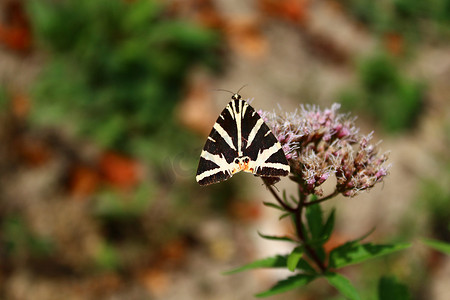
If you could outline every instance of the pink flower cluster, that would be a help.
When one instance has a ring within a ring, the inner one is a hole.
[[[291,179],[299,183],[303,193],[321,195],[323,190],[319,186],[333,175],[337,178],[336,192],[351,197],[356,195],[361,191],[369,189],[386,176],[390,166],[385,164],[388,157],[387,153],[379,154],[378,144],[370,144],[372,133],[365,136],[359,134],[359,130],[355,125],[355,118],[350,118],[345,114],[337,114],[340,104],[333,104],[330,109],[321,110],[316,106],[301,106],[301,109],[293,112],[258,112],[280,142],[291,167]]]

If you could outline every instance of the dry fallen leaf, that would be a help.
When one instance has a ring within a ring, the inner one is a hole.
[[[390,53],[394,55],[399,56],[403,54],[405,49],[404,48],[405,46],[403,37],[400,34],[393,32],[389,33],[387,33],[384,37],[384,42],[385,46]]]
[[[138,162],[129,158],[124,156],[117,153],[110,152],[106,152],[101,156],[99,166],[101,174],[106,182],[116,187],[123,189],[128,189],[134,186],[138,183],[141,178]]]
[[[41,166],[47,162],[51,158],[52,152],[49,146],[43,141],[39,139],[25,136],[21,136],[16,139],[13,144],[14,150],[20,159],[26,164],[32,167],[37,167]]]
[[[268,54],[268,42],[266,38],[263,34],[260,28],[261,26],[260,22],[254,18],[243,17],[239,18],[233,18],[228,20],[225,26],[225,35],[231,48],[237,53],[252,59],[259,60]]]
[[[69,190],[72,195],[81,197],[85,197],[90,195],[96,191],[99,185],[100,181],[100,177],[98,173],[95,169],[88,166],[80,165],[76,165],[70,170],[69,175]]]
[[[210,131],[216,119],[216,113],[212,104],[211,89],[207,81],[202,79],[194,79],[190,85],[186,96],[182,102],[179,105],[176,112],[177,118],[182,124],[196,132],[200,133],[206,136]]]
[[[307,17],[307,8],[308,0],[259,0],[258,3],[259,9],[264,13],[270,16],[279,18],[299,24],[304,23]]]
[[[24,8],[22,2],[18,1],[8,1],[2,4],[2,8],[4,12],[6,22],[4,24],[0,24],[0,42],[2,43],[11,49],[17,51],[24,53],[30,50],[32,42],[32,38],[30,25]]]

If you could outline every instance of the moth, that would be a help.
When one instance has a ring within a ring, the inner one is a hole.
[[[244,100],[240,97],[239,92],[232,94],[231,100],[219,116],[212,129],[207,139],[201,154],[196,176],[196,181],[201,185],[207,185],[220,182],[228,179],[238,172],[242,171],[254,174],[255,176],[270,177],[288,176],[290,168],[284,152],[279,142],[257,112]]]

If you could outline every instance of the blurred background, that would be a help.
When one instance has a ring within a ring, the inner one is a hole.
[[[343,270],[365,299],[376,299],[376,285],[380,275],[393,274],[409,287],[413,299],[450,299],[450,258],[424,247],[418,240],[422,236],[450,242],[450,0],[315,0],[179,0],[167,1],[145,0],[0,0],[0,299],[249,299],[289,273],[269,271],[251,271],[225,277],[222,272],[265,256],[290,252],[289,244],[263,241],[256,232],[279,235],[293,232],[288,223],[278,222],[278,214],[261,203],[272,200],[259,179],[241,173],[221,184],[201,188],[194,179],[199,156],[214,121],[232,96],[214,89],[236,90],[248,83],[240,93],[245,98],[252,98],[255,109],[291,111],[306,103],[328,107],[335,102],[342,103],[342,112],[351,112],[364,135],[374,130],[383,150],[391,150],[391,174],[372,191],[353,198],[338,198],[327,202],[326,210],[337,206],[337,231],[330,241],[329,248],[358,237],[376,227],[369,239],[379,243],[397,241],[413,242],[413,247],[403,253]],[[272,299],[343,299],[323,281],[317,280],[305,288],[284,294]],[[295,187],[284,178],[277,188],[291,190]]]

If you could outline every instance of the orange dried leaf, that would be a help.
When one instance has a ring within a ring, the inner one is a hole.
[[[24,95],[20,94],[16,94],[12,99],[12,112],[14,116],[15,117],[19,119],[23,119],[27,116],[30,109],[30,102],[28,98]]]
[[[48,145],[47,145],[41,140],[33,138],[22,137],[16,140],[13,144],[16,152],[21,160],[26,164],[33,167],[37,167],[42,165],[46,163],[51,157],[51,150]]]
[[[230,215],[240,221],[249,222],[255,221],[259,219],[261,215],[261,206],[260,204],[255,202],[250,202],[234,201],[232,202],[231,202],[228,208]]]
[[[169,274],[165,271],[161,269],[155,268],[149,268],[141,273],[139,277],[145,288],[152,294],[161,297],[168,292],[171,282]]]
[[[90,167],[81,165],[77,165],[70,171],[69,178],[69,190],[72,195],[77,196],[85,197],[90,195],[94,193],[97,189],[99,185],[100,181],[100,177],[97,171]]]
[[[30,50],[32,42],[31,28],[24,8],[22,2],[18,1],[7,1],[3,6],[4,14],[6,19],[5,24],[0,24],[0,41],[11,49],[16,51],[25,52]]]
[[[205,81],[200,81],[198,80],[190,85],[187,95],[177,108],[177,112],[176,114],[181,123],[187,127],[206,136],[210,132],[212,124],[215,122],[216,118],[211,99],[211,89],[209,84]]]
[[[268,42],[260,29],[260,24],[256,20],[250,19],[237,19],[233,18],[228,21],[226,25],[225,32],[226,37],[231,48],[238,53],[252,59],[260,59],[266,55],[268,51]]]
[[[103,177],[105,181],[114,186],[123,189],[128,189],[134,186],[138,183],[141,178],[139,170],[139,164],[135,161],[119,154],[110,152],[105,152],[102,156],[100,160],[100,170]]]
[[[280,18],[289,21],[297,23],[305,23],[307,16],[307,0],[259,0],[258,3],[261,11],[270,16]]]
[[[384,42],[385,46],[390,53],[394,55],[398,56],[404,53],[404,47],[405,49],[404,40],[403,38],[400,34],[396,33],[387,33],[384,37]]]

